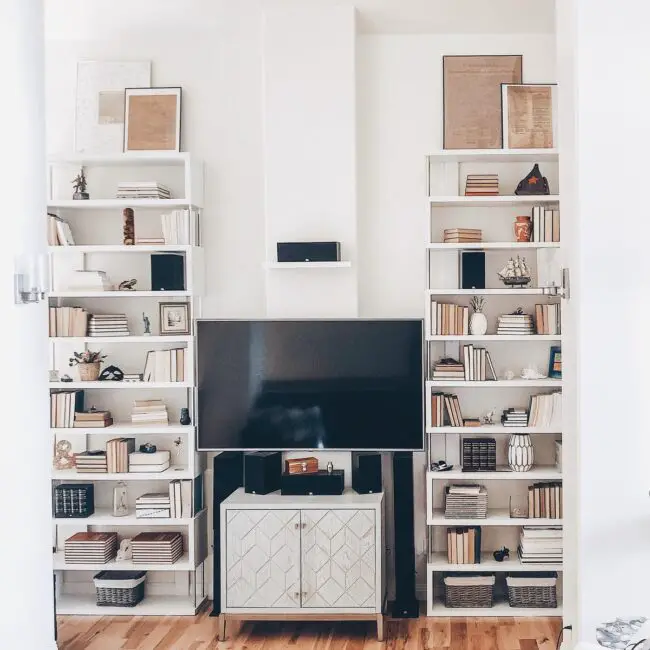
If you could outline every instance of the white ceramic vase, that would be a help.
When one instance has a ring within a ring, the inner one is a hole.
[[[486,315],[480,312],[476,312],[471,314],[469,326],[469,330],[471,335],[485,335],[487,331],[487,327],[488,325]]]
[[[512,434],[509,439],[508,452],[508,463],[512,471],[519,472],[524,472],[528,471],[533,467],[534,459],[534,450],[531,438],[529,434]]]

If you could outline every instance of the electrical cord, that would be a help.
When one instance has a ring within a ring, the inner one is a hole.
[[[561,629],[558,636],[556,644],[556,650],[560,650],[561,642],[562,644],[564,630],[572,630],[572,626],[571,625],[567,625],[562,628]]]
[[[644,643],[647,639],[641,639],[633,644],[626,646],[626,650],[634,650],[639,646]]]

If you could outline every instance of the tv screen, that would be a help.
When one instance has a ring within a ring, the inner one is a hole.
[[[206,450],[421,450],[423,446],[423,328],[421,320],[270,320],[254,321],[232,320],[199,320],[197,324],[198,425],[198,449]]]

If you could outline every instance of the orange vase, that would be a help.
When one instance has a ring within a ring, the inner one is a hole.
[[[517,216],[514,225],[514,233],[516,242],[529,242],[531,235],[531,216]]]

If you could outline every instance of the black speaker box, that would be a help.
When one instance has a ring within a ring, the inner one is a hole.
[[[221,574],[220,533],[220,504],[239,488],[243,486],[243,453],[231,451],[221,453],[214,457],[213,464],[213,508],[212,512],[213,528],[213,609],[210,616],[218,616],[221,612]]]
[[[281,486],[282,466],[282,456],[281,452],[252,452],[244,454],[244,488],[247,493],[258,494],[267,494],[279,490]]]
[[[378,493],[382,491],[382,456],[378,453],[352,453],[352,487],[357,493],[362,494]]]
[[[317,262],[340,261],[340,242],[277,242],[277,256],[278,262]]]
[[[282,474],[281,485],[281,495],[339,495],[343,493],[344,489],[344,470],[334,470],[330,473],[325,470],[319,470],[318,472],[309,474]]]
[[[485,253],[482,251],[461,251],[460,256],[460,276],[462,289],[485,289]]]
[[[151,254],[151,287],[152,291],[181,291],[185,290],[185,262],[183,254]]]

